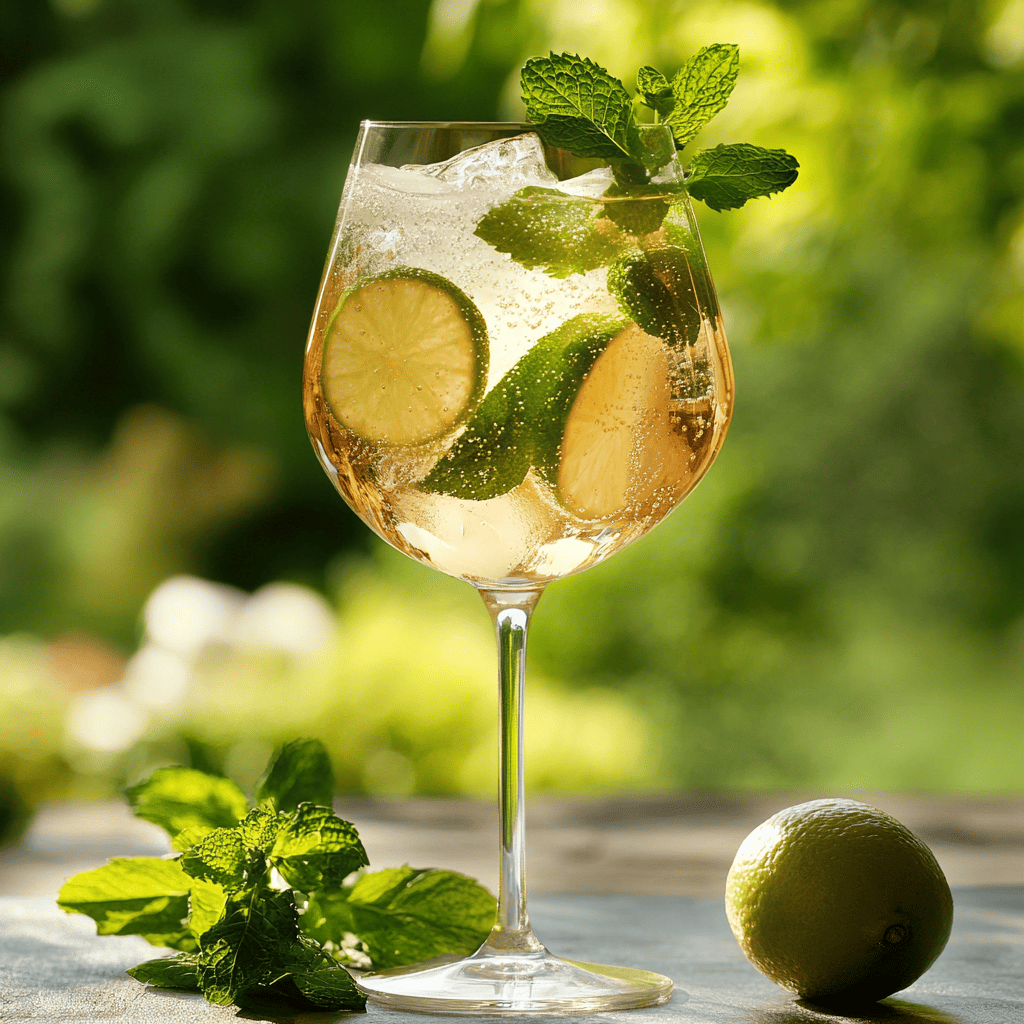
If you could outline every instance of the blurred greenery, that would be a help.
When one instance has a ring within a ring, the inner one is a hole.
[[[340,716],[352,725],[331,747],[348,789],[476,792],[488,786],[490,631],[484,612],[428,571],[373,553],[378,542],[340,503],[307,447],[297,393],[302,344],[358,120],[517,118],[517,70],[525,57],[551,49],[584,52],[627,81],[643,62],[671,72],[691,51],[714,40],[740,44],[743,70],[731,103],[702,136],[701,145],[742,139],[795,152],[802,174],[790,191],[724,216],[698,209],[736,363],[738,406],[729,439],[713,470],[681,510],[644,540],[606,564],[549,588],[533,626],[530,728],[558,736],[558,714],[620,723],[622,735],[593,742],[610,767],[552,754],[531,781],[544,788],[657,786],[1018,791],[1024,786],[1024,10],[1022,0],[394,0],[364,4],[254,0],[17,0],[0,8],[0,467],[0,673],[5,705],[48,741],[0,740],[0,772],[36,798],[64,785],[76,760],[59,722],[54,646],[80,635],[97,684],[116,682],[118,659],[137,646],[141,605],[160,580],[184,571],[251,590],[276,578],[305,583],[337,598],[345,653],[305,668],[238,655],[204,663],[211,700],[183,753],[197,761],[228,756],[226,703],[257,685],[274,696],[237,725],[263,743]],[[428,629],[472,637],[474,656],[452,669]],[[153,739],[150,760],[172,752]],[[108,772],[139,770],[130,758]]]

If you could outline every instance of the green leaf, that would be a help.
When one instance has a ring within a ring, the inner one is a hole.
[[[208,1001],[223,1005],[232,1004],[240,993],[254,987],[271,983],[275,977],[275,969],[282,954],[295,940],[298,933],[297,913],[291,893],[265,889],[250,889],[230,896],[226,902],[224,916],[204,935],[198,970],[199,984]]]
[[[230,828],[218,828],[211,832],[197,845],[184,852],[180,859],[181,868],[191,877],[214,883],[228,890],[239,888],[243,885],[249,858],[248,851],[243,840],[242,829],[238,826]]]
[[[227,898],[227,894],[224,888],[214,883],[193,878],[189,896],[189,909],[188,928],[197,941],[223,917]]]
[[[675,246],[628,252],[608,270],[608,289],[618,299],[623,310],[649,335],[660,338],[674,348],[696,343],[701,323],[701,314],[693,283],[692,257],[686,249]]]
[[[255,794],[257,805],[281,812],[291,812],[301,803],[306,802],[331,807],[334,791],[334,776],[331,761],[322,743],[315,739],[299,739],[284,745],[276,751],[257,786]]]
[[[675,98],[671,83],[659,72],[651,66],[644,66],[639,69],[637,77],[637,85],[638,91],[644,103],[660,115],[665,116],[675,107]]]
[[[535,123],[543,140],[549,144],[566,149],[579,156],[612,159],[635,158],[640,150],[631,98],[622,84],[596,63],[576,55],[551,53],[548,57],[533,58],[527,61],[521,72],[522,94],[529,120]]]
[[[530,185],[518,191],[508,200],[493,208],[480,220],[474,233],[498,251],[509,254],[516,262],[529,269],[541,269],[551,277],[561,278],[606,266],[622,248],[621,241],[598,230],[597,221],[602,206],[590,200],[572,197],[558,191]]]
[[[731,144],[695,152],[690,165],[690,174],[686,183],[691,196],[704,202],[716,211],[741,207],[749,199],[768,195],[782,191],[797,179],[799,165],[796,159],[781,149],[771,150],[749,144]]]
[[[198,970],[200,961],[199,955],[195,953],[179,953],[175,956],[147,961],[127,971],[129,975],[141,982],[164,988],[181,989],[195,991],[199,990]]]
[[[739,68],[739,48],[733,44],[713,44],[704,48],[687,60],[671,81],[675,104],[664,120],[671,128],[678,148],[684,148],[714,116],[724,108],[735,85]]]
[[[419,485],[423,490],[453,495],[464,500],[486,500],[505,493],[519,485],[532,465],[550,479],[555,474],[566,417],[587,372],[611,339],[629,322],[599,314],[580,314],[539,340],[488,394],[461,436]]]
[[[361,939],[375,969],[383,969],[421,961],[446,954],[469,955],[485,940],[495,922],[496,898],[473,879],[454,872],[404,867],[365,874],[346,893],[335,895],[319,895],[312,900],[302,920],[303,929],[321,942],[331,941],[340,947],[347,933],[353,933]]]
[[[241,833],[244,844],[251,851],[268,854],[274,844],[279,833],[286,823],[286,817],[268,809],[258,808],[251,811],[240,823],[238,827]]]
[[[300,934],[280,959],[275,972],[281,972],[272,984],[270,991],[286,998],[294,1005],[327,1011],[360,1010],[365,1007],[365,998],[356,988],[352,976],[313,940]]]
[[[154,944],[178,948],[194,948],[195,944],[184,925],[188,910],[188,896],[192,882],[175,861],[156,858],[114,858],[103,867],[73,876],[60,890],[57,903],[65,911],[87,915],[96,922],[98,935],[141,935]]]
[[[369,863],[355,827],[336,816],[329,808],[306,804],[301,804],[281,831],[270,854],[270,861],[292,886],[306,893],[322,889],[339,889],[347,875]]]
[[[190,768],[175,766],[158,769],[147,779],[127,790],[126,795],[135,816],[151,822],[163,828],[173,839],[186,829],[195,829],[208,832],[218,827],[231,827],[248,812],[248,803],[244,794],[235,783],[226,778],[215,776]]]
[[[337,1012],[343,1010],[364,1010],[367,998],[357,989],[351,976],[340,964],[329,962],[316,969],[294,974],[291,979],[302,995],[321,1010]]]

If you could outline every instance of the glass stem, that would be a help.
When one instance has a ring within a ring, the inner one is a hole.
[[[499,720],[499,825],[500,850],[498,907],[495,925],[481,953],[536,952],[544,948],[532,932],[527,911],[525,868],[525,821],[523,755],[523,704],[527,631],[532,612],[542,593],[538,591],[481,591],[481,595],[495,624],[498,650]]]

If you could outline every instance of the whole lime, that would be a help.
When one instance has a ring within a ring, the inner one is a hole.
[[[895,818],[863,803],[842,799],[815,800],[782,810],[757,827],[741,844],[728,875],[725,906],[732,930],[748,959],[767,977],[811,1002],[852,1004],[878,1000],[911,984],[936,960],[948,940],[953,918],[953,900],[946,880],[929,847]]]

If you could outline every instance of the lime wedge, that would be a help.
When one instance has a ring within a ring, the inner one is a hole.
[[[688,251],[678,246],[666,246],[658,249],[629,251],[618,259],[608,270],[608,287],[627,314],[635,320],[646,333],[676,347],[695,344],[700,329],[701,315],[694,287]]]
[[[488,350],[486,325],[478,309],[462,291],[440,275],[414,268],[402,268],[358,285],[344,296],[328,322],[322,356],[322,382],[324,398],[334,418],[364,440],[395,446],[417,445],[443,436],[468,417],[479,403],[486,381]]]
[[[562,434],[555,484],[563,506],[582,518],[601,519],[626,513],[642,517],[650,512],[656,491],[686,476],[693,451],[671,424],[670,352],[663,342],[650,336],[634,323],[618,333],[609,343],[584,378],[566,418]]]

